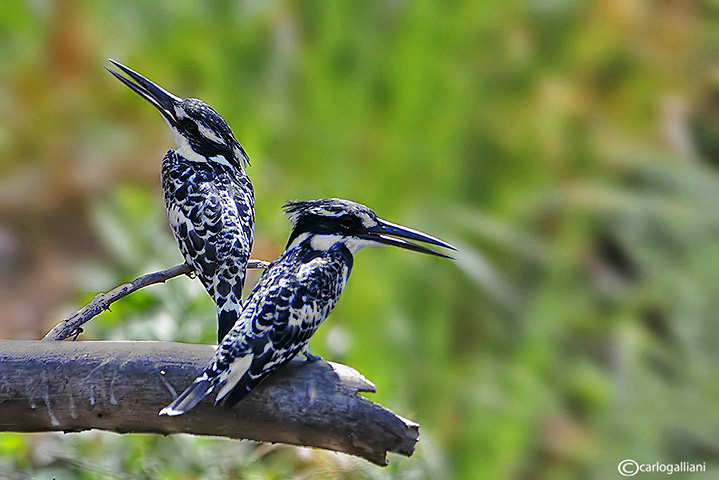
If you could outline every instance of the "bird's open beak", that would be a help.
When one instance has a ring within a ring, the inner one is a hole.
[[[106,67],[110,73],[142,97],[155,106],[171,125],[178,126],[178,122],[175,116],[175,111],[174,106],[181,101],[181,99],[129,68],[109,58],[109,61],[127,75],[130,79],[111,69]]]
[[[368,233],[358,235],[362,238],[374,241],[378,243],[395,246],[422,253],[424,253],[446,258],[454,259],[453,257],[418,244],[403,239],[416,240],[456,251],[457,249],[451,245],[427,234],[380,219],[378,219],[379,225],[368,229]]]

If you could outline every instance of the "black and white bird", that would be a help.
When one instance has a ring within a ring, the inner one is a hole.
[[[353,255],[363,247],[389,245],[447,258],[452,257],[407,240],[416,240],[447,248],[454,249],[451,245],[423,233],[382,220],[369,207],[347,200],[333,198],[318,200],[286,203],[284,212],[290,216],[293,227],[285,252],[267,268],[245,302],[240,318],[218,347],[211,363],[195,381],[167,407],[160,411],[160,415],[180,415],[191,409],[214,390],[219,389],[214,403],[221,402],[228,407],[234,405],[275,369],[290,361],[296,354],[302,352],[309,362],[321,359],[309,352],[308,345],[310,338],[332,310],[345,286],[353,264]]]
[[[246,269],[252,247],[254,227],[254,201],[253,186],[245,171],[250,159],[224,119],[211,107],[200,99],[178,97],[125,66],[111,59],[111,63],[128,76],[126,77],[108,67],[110,73],[159,110],[175,137],[177,148],[166,153],[162,163],[161,176],[164,200],[172,232],[186,261],[192,266],[197,276],[217,305],[218,321],[218,341],[222,340],[237,320],[240,309]]]

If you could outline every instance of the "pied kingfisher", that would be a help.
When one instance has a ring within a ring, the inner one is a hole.
[[[308,351],[308,340],[330,313],[344,288],[353,264],[353,255],[362,248],[369,246],[390,245],[447,258],[451,257],[423,246],[402,239],[412,239],[452,249],[451,245],[423,233],[382,220],[369,207],[347,200],[333,198],[309,201],[287,203],[284,210],[290,217],[293,227],[285,252],[270,264],[246,300],[240,318],[219,346],[211,363],[190,387],[159,413],[172,416],[186,413],[215,389],[219,388],[215,403],[222,401],[225,406],[233,406],[275,369],[287,363],[301,351],[309,362],[321,359]]]
[[[218,316],[218,341],[222,340],[237,320],[240,309],[246,269],[253,242],[254,218],[254,203],[253,186],[244,169],[249,163],[249,158],[224,119],[211,107],[199,99],[177,97],[124,65],[110,59],[111,63],[127,75],[129,79],[108,68],[109,72],[158,109],[174,134],[178,148],[167,152],[163,160],[161,173],[164,201],[172,231],[182,253],[216,304]]]

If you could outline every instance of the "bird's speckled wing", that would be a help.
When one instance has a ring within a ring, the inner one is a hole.
[[[227,396],[224,403],[231,406],[235,404],[274,369],[286,363],[305,347],[312,335],[333,309],[344,287],[350,268],[341,254],[336,252],[313,253],[314,259],[295,259],[286,257],[296,256],[307,252],[290,251],[285,253],[268,268],[246,301],[241,317],[219,347],[212,364],[207,371],[209,376],[217,375],[217,384],[222,386],[217,396],[217,402]]]
[[[252,185],[247,177],[224,168],[204,163],[190,162],[170,151],[164,159],[162,173],[163,192],[170,225],[184,257],[193,269],[217,305],[220,319],[220,335],[224,335],[233,325],[240,307],[246,266],[252,248],[254,224],[254,203]]]

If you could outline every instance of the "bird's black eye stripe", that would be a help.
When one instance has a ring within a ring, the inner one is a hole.
[[[341,216],[339,220],[340,224],[343,228],[349,229],[355,226],[357,222],[357,217],[347,214]]]
[[[185,118],[182,122],[182,126],[185,131],[192,132],[196,132],[198,131],[198,127],[196,122],[189,118]]]

